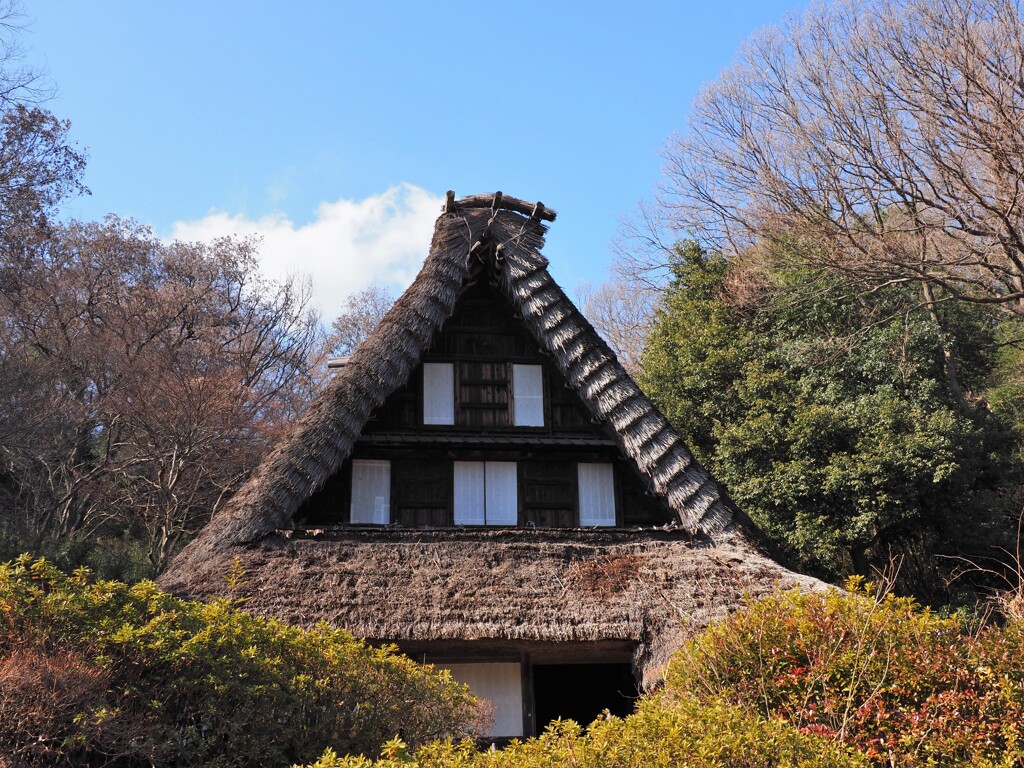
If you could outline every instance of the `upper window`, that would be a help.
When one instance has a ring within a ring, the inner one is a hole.
[[[538,365],[528,365],[514,364],[513,369],[513,410],[515,426],[544,426],[544,419],[543,386],[542,367]]]
[[[486,428],[515,426],[520,427],[543,427],[545,422],[542,366],[488,361],[461,361],[457,363],[425,363],[423,367],[423,424],[428,425],[455,425]]]
[[[431,425],[451,425],[455,424],[454,393],[454,366],[450,363],[425,363],[423,367],[423,406],[424,424]]]

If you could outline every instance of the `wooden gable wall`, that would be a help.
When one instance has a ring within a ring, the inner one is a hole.
[[[394,392],[368,422],[352,454],[335,476],[298,511],[296,523],[313,527],[349,523],[352,460],[390,460],[391,466],[390,521],[406,527],[445,527],[454,525],[454,469],[456,461],[515,462],[518,492],[518,526],[573,527],[579,525],[577,462],[610,463],[614,474],[616,525],[661,525],[674,519],[663,501],[649,493],[643,481],[602,426],[594,423],[584,405],[514,314],[512,307],[484,278],[467,287],[454,312],[405,386]],[[541,366],[543,383],[544,426],[514,426],[512,417],[511,374],[514,364]],[[454,365],[455,424],[424,425],[423,374],[425,362]]]

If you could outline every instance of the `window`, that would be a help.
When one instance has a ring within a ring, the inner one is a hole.
[[[456,525],[516,525],[518,521],[517,469],[515,462],[469,462],[455,461],[454,466],[454,521]]]
[[[352,460],[352,484],[350,518],[351,524],[376,524],[385,525],[390,522],[390,462],[386,460]]]
[[[455,412],[454,365],[450,363],[425,363],[423,367],[423,424],[428,425],[453,425],[455,421]]]
[[[530,365],[514,364],[513,369],[513,409],[515,426],[544,426],[544,419],[543,384],[542,369],[541,365]]]
[[[579,463],[578,468],[579,510],[580,526],[614,526],[616,522],[615,505],[615,494],[613,464],[607,463]]]

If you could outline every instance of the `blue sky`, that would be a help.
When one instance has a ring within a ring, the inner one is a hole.
[[[30,29],[24,40],[31,62],[45,66],[59,93],[48,107],[73,123],[73,136],[90,154],[86,182],[94,193],[67,206],[71,216],[97,218],[112,212],[149,224],[163,237],[206,237],[234,231],[263,233],[267,272],[309,274],[328,319],[343,296],[374,281],[396,292],[410,280],[426,254],[432,222],[446,188],[460,195],[497,191],[546,203],[559,212],[545,248],[554,276],[570,291],[580,282],[605,280],[619,221],[652,195],[660,174],[659,150],[673,131],[683,131],[690,103],[703,83],[714,78],[749,34],[799,8],[795,0],[742,0],[717,2],[468,3],[212,2],[23,0]]]

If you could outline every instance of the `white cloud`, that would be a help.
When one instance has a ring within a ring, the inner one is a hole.
[[[444,200],[412,184],[404,183],[362,200],[342,200],[320,203],[315,219],[308,224],[297,226],[281,213],[254,219],[217,211],[199,220],[175,222],[171,237],[182,240],[207,240],[226,235],[257,235],[263,238],[260,252],[264,273],[269,277],[279,279],[292,275],[307,275],[312,279],[313,301],[322,309],[325,321],[333,319],[344,297],[375,283],[397,294],[411,283],[427,255],[435,219]]]

